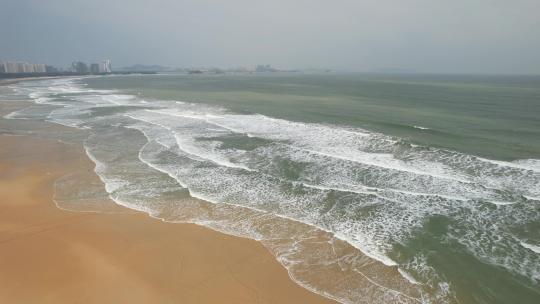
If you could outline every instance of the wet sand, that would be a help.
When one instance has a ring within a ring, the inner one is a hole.
[[[0,135],[0,303],[329,303],[333,302],[296,285],[289,277],[286,271],[262,245],[256,241],[229,236],[196,225],[166,223],[121,207],[115,207],[121,212],[112,214],[64,211],[56,207],[52,199],[54,194],[53,184],[56,179],[75,170],[87,172],[90,179],[98,179],[93,172],[93,164],[79,148],[53,141],[23,136]]]

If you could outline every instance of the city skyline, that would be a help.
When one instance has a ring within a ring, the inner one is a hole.
[[[0,74],[36,73],[71,72],[81,74],[105,74],[113,72],[111,60],[107,59],[96,62],[87,63],[82,61],[73,61],[70,65],[62,67],[50,65],[45,63],[34,63],[23,61],[14,61],[0,60]],[[134,64],[134,65],[116,68],[116,71],[124,71],[128,70],[135,71],[150,71],[154,72],[173,71],[212,71],[217,73],[221,73],[225,71],[264,72],[268,72],[291,71],[292,70],[281,70],[269,64],[260,64],[250,67],[230,67],[223,69],[212,67],[172,67],[156,65],[148,65]]]
[[[49,73],[68,72],[82,74],[103,74],[112,73],[111,60],[105,59],[98,63],[91,63],[88,65],[81,61],[76,61],[72,62],[71,66],[66,68],[58,67],[43,63],[34,63],[22,61],[4,61],[0,60],[0,74],[42,74]]]

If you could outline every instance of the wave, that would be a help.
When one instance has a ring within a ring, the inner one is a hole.
[[[540,254],[540,246],[529,244],[524,242],[520,242],[521,245],[526,248],[529,249],[538,254]]]

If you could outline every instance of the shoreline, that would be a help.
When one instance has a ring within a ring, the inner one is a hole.
[[[64,211],[52,202],[54,181],[70,172],[82,169],[94,179],[93,164],[80,149],[50,140],[21,136],[0,135],[0,201],[4,205],[0,214],[0,266],[3,270],[0,276],[0,301],[24,303],[69,303],[79,301],[94,303],[146,303],[150,302],[167,303],[177,302],[192,303],[336,303],[298,285],[289,276],[286,270],[263,245],[256,241],[227,235],[193,224],[168,223],[154,219],[145,214],[120,207],[125,212],[111,214]],[[89,289],[101,291],[89,294]]]
[[[20,81],[35,80],[62,78],[78,77],[95,76],[120,75],[125,75],[138,74],[142,75],[149,74],[156,74],[159,72],[149,71],[115,71],[108,73],[97,73],[99,74],[85,73],[63,72],[37,74],[35,73],[9,74],[0,74],[0,85],[5,84],[10,84],[15,83]]]
[[[43,80],[52,79],[63,78],[67,78],[70,76],[34,76],[32,77],[10,78],[0,78],[0,86],[14,84],[23,81]]]

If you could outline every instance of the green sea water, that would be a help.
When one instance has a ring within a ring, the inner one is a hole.
[[[506,160],[540,158],[540,76],[416,75],[336,74],[299,75],[291,74],[277,75],[267,74],[263,75],[168,75],[98,78],[87,80],[91,85],[100,88],[119,88],[151,98],[181,100],[198,103],[219,105],[241,113],[257,113],[291,120],[356,126],[407,139],[420,144],[447,148],[477,155]]]

